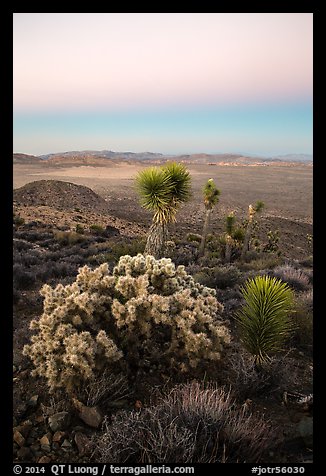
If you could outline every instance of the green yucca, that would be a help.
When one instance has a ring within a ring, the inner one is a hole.
[[[225,225],[226,233],[231,236],[232,236],[234,230],[234,226],[236,219],[234,212],[230,212],[228,216],[227,214],[226,221],[226,227]]]
[[[261,213],[261,212],[265,207],[264,201],[258,200],[255,204],[254,206],[250,204],[248,208],[248,221],[242,249],[241,256],[241,260],[243,261],[245,257],[245,256],[249,249],[252,232],[253,227],[254,223],[254,219],[255,215]]]
[[[220,190],[216,186],[213,179],[211,177],[206,183],[203,189],[203,194],[205,209],[206,209],[205,220],[203,228],[202,237],[201,243],[199,249],[199,256],[202,256],[204,253],[205,245],[210,223],[210,218],[212,210],[217,203],[218,203],[220,194]]]
[[[153,213],[152,225],[149,231],[147,242],[145,248],[145,254],[150,254],[157,258],[163,257],[165,243],[167,239],[167,225],[176,221],[176,217],[177,211],[181,203],[187,200],[190,196],[190,188],[191,178],[189,173],[183,164],[172,162],[164,165],[165,166],[147,168],[137,174],[136,181],[136,185],[140,198],[140,202],[143,207]]]
[[[282,346],[292,329],[291,322],[288,315],[293,311],[294,301],[294,294],[287,284],[278,279],[267,276],[256,276],[255,278],[249,279],[241,289],[245,302],[241,309],[236,313],[236,318],[240,326],[242,342],[246,348],[254,357],[255,362],[258,366],[270,361],[270,355],[282,349]]]

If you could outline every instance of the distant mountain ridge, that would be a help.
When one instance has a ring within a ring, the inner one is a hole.
[[[52,153],[40,156],[44,160],[53,159],[60,157],[66,157],[70,158],[74,157],[83,158],[89,158],[94,157],[99,158],[120,159],[124,159],[128,160],[133,159],[139,160],[148,159],[152,159],[164,157],[164,155],[160,153],[144,152],[139,153],[131,152],[116,152],[109,150],[103,150],[99,151],[93,150],[86,150],[82,151],[71,151],[59,153]]]
[[[313,161],[313,155],[309,154],[286,154],[284,155],[279,155],[272,158],[275,159],[279,159],[285,161],[289,161],[308,162]]]
[[[103,150],[99,151],[93,150],[85,150],[83,151],[70,151],[58,153],[53,153],[37,156],[20,153],[13,153],[13,164],[28,164],[44,162],[49,164],[66,165],[108,165],[109,163],[143,161],[149,163],[160,163],[169,160],[176,160],[186,163],[240,165],[253,165],[279,163],[313,163],[313,156],[309,154],[288,154],[269,157],[257,156],[252,156],[244,154],[226,153],[212,154],[202,153],[171,155],[149,152],[116,152],[109,150]]]
[[[38,163],[42,162],[42,158],[37,156],[21,153],[14,153],[13,156],[13,163],[16,164]]]

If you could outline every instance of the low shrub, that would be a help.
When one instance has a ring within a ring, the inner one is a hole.
[[[293,349],[287,352],[272,356],[268,366],[258,367],[252,355],[242,347],[240,343],[233,341],[227,352],[220,368],[220,378],[223,385],[231,388],[233,396],[237,399],[243,401],[247,399],[266,397],[270,398],[273,393],[278,400],[280,394],[285,391],[294,390],[302,386],[302,376],[298,364],[298,360],[295,355],[291,356]]]
[[[118,402],[124,401],[131,395],[129,382],[125,375],[121,374],[114,375],[106,370],[92,381],[92,385],[89,385],[87,381],[82,387],[80,391],[80,398],[84,401],[86,405],[92,407],[97,405],[101,405],[101,410],[105,407],[109,408],[111,406],[117,406]]]
[[[311,290],[300,293],[296,296],[295,309],[292,318],[294,328],[294,332],[292,338],[293,345],[300,349],[307,351],[311,354],[313,349],[313,291]]]
[[[251,258],[254,254],[254,258],[249,260],[248,262],[238,263],[238,266],[241,271],[255,271],[270,270],[275,268],[280,265],[283,261],[281,257],[276,255],[272,253],[265,253],[262,257],[262,254],[255,251],[251,251],[247,253],[247,259]]]
[[[134,239],[130,241],[111,243],[110,251],[108,255],[109,260],[117,261],[123,256],[127,255],[131,256],[135,256],[140,253],[143,253],[145,246],[145,239]]]
[[[198,253],[198,245],[196,241],[192,241],[187,243],[178,243],[174,249],[170,250],[170,256],[173,261],[176,265],[183,265],[187,266],[192,263],[196,261]]]
[[[106,234],[105,229],[103,226],[96,224],[94,224],[89,226],[89,229],[92,234],[104,236]]]
[[[76,233],[83,234],[85,233],[85,229],[84,226],[80,225],[82,224],[77,224],[76,227]]]
[[[309,256],[305,258],[304,259],[299,261],[299,265],[306,268],[313,268],[313,256]]]
[[[79,243],[85,240],[86,238],[82,235],[81,234],[74,231],[55,231],[54,233],[54,237],[57,242],[62,246],[73,245],[77,243]]]
[[[156,404],[137,412],[122,411],[112,417],[112,423],[106,420],[105,431],[95,439],[95,453],[98,461],[105,463],[114,461],[118,464],[144,464],[149,463],[160,464],[168,462],[176,464],[189,463],[257,463],[272,440],[272,431],[270,425],[260,417],[250,413],[237,405],[224,390],[212,384],[203,385],[194,381],[173,388],[167,395],[159,398]]]
[[[310,281],[308,276],[303,271],[292,266],[288,264],[282,266],[276,267],[273,271],[273,276],[280,279],[288,284],[292,288],[297,291],[301,291],[306,290],[310,287]]]
[[[192,233],[188,233],[187,237],[187,241],[191,242],[200,243],[202,238],[203,237],[199,234]]]
[[[53,239],[53,233],[52,233],[48,231],[29,229],[25,227],[23,228],[25,229],[15,231],[14,237],[17,239],[20,239],[28,241],[28,242],[41,244],[46,240]]]
[[[30,249],[31,248],[31,244],[21,239],[15,238],[13,240],[13,250],[14,252],[19,251],[25,251]]]
[[[25,219],[19,215],[14,214],[13,217],[13,221],[14,225],[19,226],[21,226],[25,224]]]
[[[35,282],[36,282],[34,273],[27,269],[23,265],[18,263],[14,263],[13,268],[13,287],[20,290],[25,290],[30,289],[34,286]]]
[[[56,262],[58,261],[51,262],[51,266],[50,264],[45,262],[38,266],[35,270],[35,277],[43,283],[46,283],[53,279],[63,278],[69,276],[75,276],[78,268],[78,264],[71,264],[65,260]]]
[[[225,289],[231,287],[240,282],[241,278],[241,274],[239,270],[236,266],[232,265],[227,265],[225,266],[219,266],[212,268],[207,267],[203,267],[200,272],[199,272],[194,275],[194,279],[203,285],[219,289]]]

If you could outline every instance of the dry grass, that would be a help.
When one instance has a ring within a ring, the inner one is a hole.
[[[271,428],[268,423],[256,415],[247,412],[244,407],[240,408],[232,400],[228,392],[211,384],[204,386],[194,381],[187,384],[182,384],[174,388],[165,396],[161,397],[155,405],[144,409],[139,412],[120,412],[113,419],[112,423],[106,421],[104,432],[95,442],[97,460],[101,462],[130,463],[204,463],[257,462],[272,440]]]

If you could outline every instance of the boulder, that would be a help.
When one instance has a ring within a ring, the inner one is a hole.
[[[53,432],[61,431],[67,429],[70,423],[70,415],[68,412],[62,411],[64,412],[60,412],[53,415],[48,418],[48,422],[50,427]]]
[[[78,416],[83,422],[89,426],[94,428],[98,428],[101,424],[103,420],[103,416],[100,410],[97,406],[93,407],[82,406],[80,409]]]
[[[15,442],[21,447],[23,447],[25,443],[25,439],[21,433],[17,430],[15,432],[14,430],[13,438],[14,442]]]

